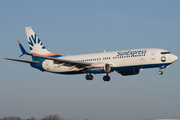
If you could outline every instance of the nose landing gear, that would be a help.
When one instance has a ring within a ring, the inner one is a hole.
[[[160,75],[164,74],[163,73],[163,71],[161,71],[161,68],[158,73]]]

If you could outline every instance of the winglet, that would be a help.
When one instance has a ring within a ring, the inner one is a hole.
[[[20,41],[17,40],[17,41],[22,52],[22,55],[18,56],[20,57],[24,55],[25,54],[27,54],[26,50],[24,48],[21,44]]]

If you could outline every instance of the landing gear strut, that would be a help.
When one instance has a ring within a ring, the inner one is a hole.
[[[163,73],[163,71],[161,71],[161,68],[158,73],[160,75],[164,74]]]
[[[109,77],[107,72],[107,75],[103,77],[103,80],[106,81],[110,81],[110,75]]]
[[[93,78],[94,77],[90,74],[88,74],[85,76],[86,80],[92,80]]]

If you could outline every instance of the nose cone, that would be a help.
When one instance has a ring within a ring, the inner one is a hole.
[[[173,55],[172,58],[173,62],[177,61],[178,59],[179,58],[175,55]]]

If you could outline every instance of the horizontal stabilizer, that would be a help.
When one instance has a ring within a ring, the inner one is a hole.
[[[5,58],[3,59],[9,60],[21,62],[34,64],[38,64],[40,62],[38,61],[33,61],[23,60],[15,59]]]

